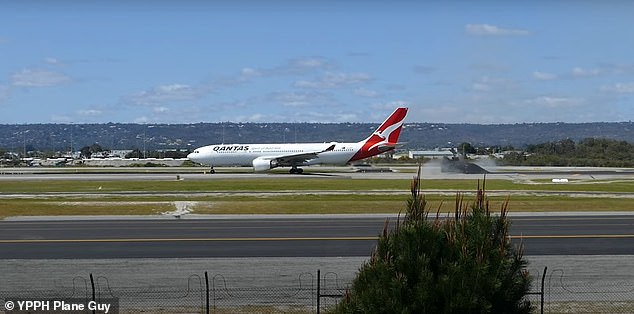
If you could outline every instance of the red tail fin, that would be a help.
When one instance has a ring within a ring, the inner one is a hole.
[[[401,107],[395,110],[379,127],[376,131],[365,140],[362,147],[349,161],[354,161],[366,158],[380,154],[393,149],[398,141],[402,127],[403,122],[409,108]]]

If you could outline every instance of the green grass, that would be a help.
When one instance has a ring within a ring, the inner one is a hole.
[[[409,190],[410,179],[371,179],[321,178],[277,178],[273,180],[269,178],[257,178],[255,179],[227,179],[199,180],[133,181],[88,181],[66,180],[20,181],[3,181],[0,187],[0,193],[35,193],[68,192],[98,192],[102,193],[127,191],[140,192],[194,192],[217,191],[240,191],[333,190],[349,191],[356,190]],[[606,181],[593,181],[586,183],[552,184],[534,184],[520,183],[507,180],[486,180],[486,190],[520,190],[535,191],[539,190],[558,191],[632,192],[634,192],[634,180]],[[423,180],[422,189],[432,189],[466,191],[474,191],[477,186],[477,180]]]
[[[129,181],[87,181],[65,180],[23,181],[3,181],[0,187],[0,194],[19,194],[15,197],[5,195],[0,202],[0,217],[23,215],[139,215],[157,214],[175,210],[173,201],[195,201],[194,213],[205,214],[262,214],[395,213],[404,208],[408,195],[364,194],[352,193],[356,191],[387,190],[408,192],[411,180],[350,179],[342,178],[302,178],[213,179],[209,180]],[[634,211],[634,200],[625,198],[528,195],[511,195],[510,211]],[[514,191],[553,191],[622,193],[634,191],[634,180],[594,181],[590,183],[552,184],[529,184],[513,182],[508,180],[486,180],[487,191],[501,190]],[[475,192],[478,180],[423,180],[423,186],[434,213],[439,207],[443,213],[453,210],[454,196],[434,194],[434,190]],[[325,194],[320,195],[306,194],[275,194],[279,191],[337,191],[352,192],[339,195]],[[498,208],[506,196],[491,196],[492,208]],[[192,192],[230,192],[225,195],[189,194]],[[123,194],[119,192],[147,192],[148,194]],[[263,196],[248,193],[256,192],[269,192]],[[76,195],[66,194],[69,192],[80,193]],[[468,201],[472,198],[468,195],[464,199]],[[245,192],[236,194],[231,192]]]
[[[4,199],[0,204],[0,217],[15,216],[50,215],[151,215],[175,210],[174,201],[188,201],[195,202],[191,209],[197,214],[333,214],[378,213],[397,213],[404,208],[408,195],[361,195],[348,194],[344,195],[270,195],[262,197],[254,196],[215,196],[177,197],[155,196],[138,197],[132,195],[128,197],[117,196],[113,197],[89,197],[21,199]],[[510,212],[539,211],[627,211],[634,210],[634,203],[631,199],[613,198],[596,198],[557,196],[510,196]],[[432,211],[452,212],[454,204],[454,196],[430,194],[426,196]],[[500,207],[506,196],[490,196],[491,207],[495,210]],[[471,201],[472,197],[465,195],[465,202]]]
[[[328,214],[385,213],[396,213],[405,208],[405,200],[346,200],[334,201],[322,200],[318,201],[274,200],[264,201],[216,202],[210,206],[198,208],[195,213],[206,214],[306,214],[313,213]],[[546,197],[544,198],[528,198],[518,199],[512,198],[510,206],[511,212],[556,211],[582,211],[586,210],[601,211],[621,211],[634,210],[634,206],[630,200],[616,199],[559,199],[555,197]],[[443,202],[436,200],[430,204],[431,211],[435,213],[438,208],[444,213],[454,211],[454,198],[446,197]],[[499,208],[504,200],[504,197],[491,197],[490,201],[493,209]]]
[[[174,206],[168,203],[160,205],[135,204],[127,205],[111,205],[102,203],[96,204],[93,202],[88,201],[83,204],[78,203],[71,205],[64,204],[63,202],[55,202],[35,200],[8,200],[0,203],[0,218],[12,216],[55,216],[78,215],[147,215],[158,214],[165,211],[174,210]]]

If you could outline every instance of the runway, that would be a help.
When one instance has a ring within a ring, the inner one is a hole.
[[[253,219],[248,218],[162,220],[152,219],[118,220],[4,221],[0,221],[0,259],[100,259],[123,258],[217,258],[250,257],[352,257],[369,256],[384,223],[384,218],[359,216],[278,218],[272,217]],[[634,254],[634,215],[590,216],[533,216],[512,218],[511,236],[515,242],[523,241],[526,255],[613,255]]]
[[[250,167],[216,167],[216,174],[207,174],[207,168],[199,167],[118,167],[114,168],[94,167],[62,167],[56,168],[44,167],[0,168],[0,181],[35,181],[58,180],[93,181],[149,181],[182,179],[187,180],[252,179],[302,178],[315,178],[382,179],[399,179],[410,180],[415,174],[417,167],[412,165],[387,164],[389,165],[379,165],[375,168],[389,169],[389,172],[358,172],[357,168],[346,166],[311,166],[305,168],[306,172],[302,175],[290,174],[284,169],[277,169],[272,171],[254,173]],[[584,179],[589,180],[630,179],[634,178],[634,169],[628,168],[582,167],[521,167],[485,166],[488,179],[496,179],[515,180],[563,178],[579,180]],[[440,164],[437,160],[423,164],[422,177],[426,179],[483,179],[483,174],[470,174],[447,172],[442,172]]]

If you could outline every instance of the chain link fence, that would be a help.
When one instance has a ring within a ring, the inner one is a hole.
[[[334,307],[348,285],[341,281],[336,273],[326,273],[319,282],[320,271],[316,274],[308,273],[299,274],[292,282],[284,280],[278,284],[270,282],[264,286],[256,284],[250,287],[237,286],[222,275],[209,276],[207,272],[201,276],[192,275],[169,286],[119,286],[112,282],[105,276],[75,277],[66,284],[58,286],[53,289],[10,291],[0,285],[0,313],[11,314],[1,306],[5,301],[21,299],[28,300],[68,300],[72,299],[93,300],[118,300],[119,313],[237,313],[316,313],[319,304],[320,286],[324,287],[321,293],[333,295],[323,303],[323,308]]]
[[[575,273],[567,272],[563,269],[554,269],[547,274],[546,278],[544,294],[544,309],[545,313],[634,313],[634,274],[611,274],[593,275],[581,273]]]
[[[48,289],[40,289],[12,291],[0,284],[0,313],[11,314],[1,306],[7,298],[42,299],[72,299],[95,300],[118,299],[119,313],[277,313],[323,313],[336,306],[350,285],[351,278],[341,278],[337,273],[316,271],[316,273],[301,273],[292,279],[278,280],[268,278],[265,284],[255,282],[249,286],[241,286],[219,274],[215,275],[204,274],[191,276],[175,281],[169,286],[119,286],[104,276],[75,277],[61,285]],[[562,269],[544,270],[531,270],[534,279],[532,292],[527,296],[535,306],[535,313],[634,313],[634,275],[626,274],[619,276],[602,276],[566,272]]]

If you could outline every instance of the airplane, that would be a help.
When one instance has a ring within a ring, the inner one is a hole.
[[[186,157],[190,160],[202,164],[210,166],[210,173],[215,173],[214,166],[251,166],[256,173],[280,167],[291,167],[290,174],[303,174],[303,169],[298,167],[319,164],[326,164],[343,165],[393,150],[399,144],[398,140],[408,108],[399,107],[368,137],[360,142],[352,143],[340,143],[336,142],[324,143],[265,144],[221,144],[204,146],[196,149]]]

